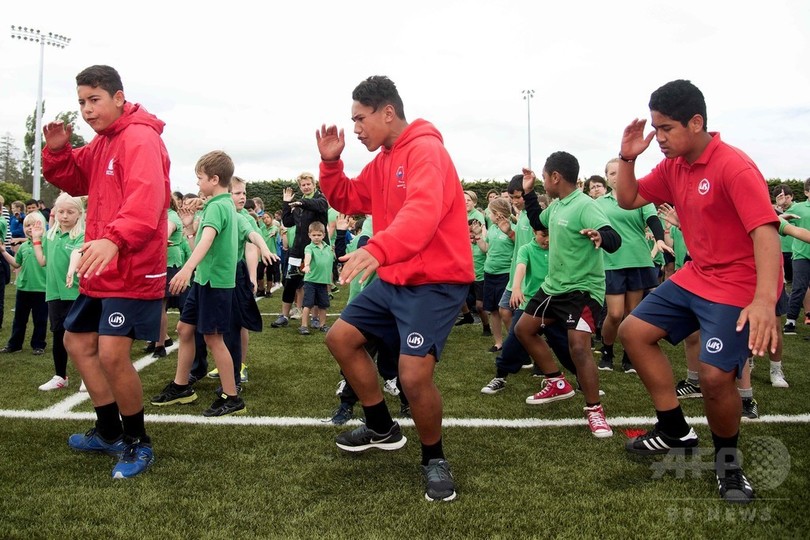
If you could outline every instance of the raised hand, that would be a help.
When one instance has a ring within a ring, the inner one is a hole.
[[[61,150],[63,148],[69,143],[72,130],[71,126],[60,121],[55,121],[49,123],[43,127],[43,132],[47,146],[50,150],[55,151]]]
[[[290,202],[293,200],[294,196],[294,192],[292,188],[288,187],[286,188],[285,188],[282,194],[282,198],[283,202]]]
[[[534,172],[527,168],[522,168],[523,176],[523,190],[524,194],[528,193],[534,190],[534,185],[536,180],[536,176]]]
[[[592,229],[584,229],[579,231],[582,235],[587,236],[593,243],[597,250],[601,245],[602,240],[601,235],[598,230]]]
[[[676,227],[680,228],[680,221],[677,212],[674,207],[667,203],[662,203],[658,208],[658,215],[670,224]]]
[[[39,220],[35,220],[32,224],[31,229],[31,236],[33,240],[41,240],[44,233],[44,229],[42,224]]]
[[[349,224],[348,215],[340,213],[337,217],[335,223],[336,230],[344,231],[348,229]]]
[[[621,143],[621,155],[626,159],[632,160],[645,151],[654,137],[655,131],[651,132],[645,138],[644,134],[645,120],[634,119],[624,130]]]
[[[324,123],[320,129],[316,131],[316,136],[317,144],[322,161],[334,161],[340,158],[341,153],[345,147],[344,129],[339,129],[334,125],[327,127]]]

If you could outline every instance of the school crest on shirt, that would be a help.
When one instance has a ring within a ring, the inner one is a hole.
[[[706,195],[709,191],[711,186],[710,187],[710,183],[708,179],[705,178],[699,182],[698,187],[698,193],[702,195]]]
[[[405,188],[406,186],[404,177],[405,175],[404,170],[404,166],[400,165],[397,169],[395,174],[396,178],[396,188]]]
[[[114,165],[115,157],[111,158],[107,166],[106,173],[106,175],[114,175]]]

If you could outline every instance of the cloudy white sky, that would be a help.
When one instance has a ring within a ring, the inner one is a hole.
[[[538,1],[412,0],[404,2],[308,1],[262,3],[244,0],[183,2],[157,1],[82,3],[47,0],[35,2],[9,1],[0,12],[0,135],[9,132],[21,147],[26,120],[36,104],[39,46],[10,38],[10,25],[31,26],[73,38],[67,49],[46,48],[44,67],[45,121],[63,111],[76,110],[75,74],[91,64],[110,64],[121,72],[127,98],[144,106],[167,123],[164,139],[171,155],[173,189],[194,190],[193,164],[204,152],[222,148],[234,157],[238,174],[250,180],[290,179],[303,170],[317,171],[318,157],[313,131],[324,122],[350,129],[351,90],[369,74],[387,74],[398,85],[408,119],[427,118],[440,129],[462,179],[507,179],[528,163],[527,106],[520,91],[531,88],[531,159],[537,170],[551,151],[566,150],[579,157],[582,177],[601,172],[606,161],[617,154],[622,128],[635,117],[648,117],[648,94],[668,80],[687,77],[702,89],[708,102],[708,127],[751,155],[767,178],[807,178],[810,172],[810,3],[806,0],[658,2],[654,0],[542,2]],[[344,159],[349,173],[356,173],[372,156],[349,134]],[[662,158],[656,147],[648,149],[637,169],[645,172]],[[80,133],[89,140],[94,134],[81,120]]]

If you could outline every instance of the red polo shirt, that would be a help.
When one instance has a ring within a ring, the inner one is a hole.
[[[778,226],[778,219],[771,204],[766,181],[752,160],[743,152],[721,141],[719,133],[711,133],[712,139],[699,158],[691,165],[683,158],[665,159],[656,166],[650,174],[639,180],[639,194],[645,199],[657,205],[666,202],[676,206],[685,242],[692,260],[671,277],[676,284],[709,301],[741,307],[749,305],[753,299],[756,286],[756,272],[752,238],[748,235],[754,228],[767,224]],[[773,285],[781,293],[782,282]]]

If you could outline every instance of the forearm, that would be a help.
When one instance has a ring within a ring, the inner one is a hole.
[[[215,235],[209,235],[205,233],[210,229],[205,228],[203,232],[203,236],[193,249],[192,254],[183,266],[183,270],[194,271],[197,267],[207,254],[213,242]]]
[[[782,257],[781,252],[781,246],[776,228],[771,225],[765,225],[755,228],[751,233],[754,249],[754,256],[756,268],[756,286],[754,299],[763,301],[775,305],[777,297],[778,284],[783,279],[780,274]]]
[[[634,169],[634,163],[621,160],[618,163],[618,171],[615,194],[620,207],[627,209],[635,209],[649,203],[638,195],[638,183]]]

